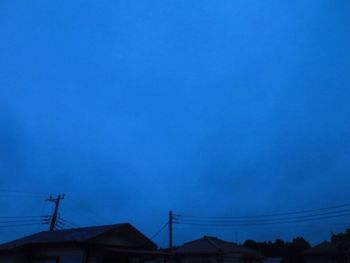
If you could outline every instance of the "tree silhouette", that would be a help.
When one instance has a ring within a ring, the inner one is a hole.
[[[331,238],[331,242],[335,244],[336,244],[340,251],[344,253],[349,260],[350,258],[350,229],[348,229],[343,233],[333,234]]]
[[[243,245],[244,246],[255,250],[260,252],[263,256],[270,257],[277,257],[282,258],[282,262],[287,263],[300,263],[304,262],[303,258],[303,254],[305,250],[309,249],[311,247],[309,243],[304,238],[300,237],[296,237],[290,242],[286,242],[280,239],[277,239],[273,242],[270,241],[266,242],[258,242],[251,240],[246,240]]]

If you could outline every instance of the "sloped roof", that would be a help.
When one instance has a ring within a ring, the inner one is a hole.
[[[127,223],[119,224],[97,226],[77,228],[67,229],[63,230],[49,231],[44,231],[28,236],[0,245],[0,250],[10,250],[18,248],[29,245],[40,244],[70,243],[72,242],[77,243],[86,243],[94,239],[104,235],[118,230],[131,232],[134,235],[141,239],[147,248],[154,249],[157,247],[154,243],[135,228],[131,224]]]
[[[305,251],[305,254],[310,256],[313,255],[337,255],[341,254],[341,252],[337,246],[333,243],[327,242],[329,241],[324,241],[318,245]]]
[[[260,255],[255,251],[251,249],[242,247],[230,242],[225,241],[220,239],[216,237],[204,236],[203,238],[188,242],[174,251],[175,254],[238,254],[244,257],[260,257]]]

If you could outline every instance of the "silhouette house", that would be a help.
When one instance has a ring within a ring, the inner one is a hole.
[[[240,262],[251,263],[258,263],[262,262],[263,258],[255,251],[251,249],[242,247],[230,242],[219,239],[216,237],[204,236],[203,238],[186,243],[174,251],[173,252],[171,260],[174,263],[232,263]]]
[[[129,262],[136,263],[143,262],[150,259],[161,258],[166,255],[157,251],[157,246],[149,239],[130,224],[126,223],[124,224],[119,224],[89,227],[52,231],[44,231],[10,242],[0,245],[0,262],[12,263],[92,263]]]
[[[338,248],[336,244],[325,241],[320,244],[304,252],[305,260],[308,263],[341,263],[350,262],[350,261],[342,251]]]

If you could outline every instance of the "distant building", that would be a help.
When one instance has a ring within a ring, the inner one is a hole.
[[[149,239],[130,224],[117,224],[111,225],[68,229],[66,230],[48,231],[41,232],[16,240],[0,245],[0,262],[3,263],[110,263],[114,262],[127,263],[138,263],[157,258],[163,259],[166,255],[157,251],[157,246]]]
[[[263,258],[255,251],[251,249],[242,247],[237,245],[233,243],[222,240],[215,237],[204,236],[203,238],[186,243],[182,246],[177,249],[172,253],[171,260],[172,263],[234,263],[238,262],[247,263],[258,263],[262,262]]]
[[[349,263],[350,259],[347,259],[345,255],[335,244],[325,241],[324,242],[308,250],[304,253],[306,263]]]

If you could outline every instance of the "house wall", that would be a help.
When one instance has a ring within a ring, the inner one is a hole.
[[[222,259],[222,257],[216,256],[195,256],[187,257],[185,256],[178,259],[172,259],[168,262],[173,263],[224,263]]]
[[[55,258],[59,256],[59,263],[82,263],[83,257],[83,249],[76,249],[58,248],[52,249],[54,248],[39,248],[34,250],[26,252],[16,252],[15,254],[11,255],[4,256],[0,256],[0,263],[48,263],[55,262]],[[95,263],[100,263],[99,261]]]
[[[90,255],[88,258],[88,263],[102,263],[103,261],[102,262],[102,257],[100,256],[94,255]]]
[[[259,263],[262,261],[258,260],[252,260],[242,259],[238,257],[224,257],[224,259],[223,263]]]
[[[117,256],[119,255],[115,254],[115,255],[111,254],[102,256],[97,249],[96,251],[92,250],[89,254],[88,259],[88,263],[121,263],[125,262],[130,263],[146,263],[144,262],[151,263],[164,263],[164,261],[162,258],[157,260],[148,260],[146,259],[150,257],[138,255],[126,255],[126,254]]]
[[[311,257],[306,259],[306,263],[342,263],[347,261],[345,261],[340,259],[334,258],[318,257]]]
[[[263,261],[261,260],[245,260],[238,257],[230,256],[221,257],[219,256],[194,256],[190,257],[182,257],[178,259],[174,259],[170,260],[170,263],[260,263]]]
[[[83,249],[76,248],[74,249],[63,247],[59,248],[52,248],[38,249],[32,252],[31,255],[34,258],[46,258],[59,257],[59,263],[81,263],[83,259],[84,252]]]
[[[268,258],[262,261],[264,263],[281,263],[282,259],[280,258]]]
[[[26,260],[23,256],[19,255],[9,255],[7,256],[0,256],[0,263],[22,263],[27,262],[24,260]]]
[[[135,242],[133,242],[124,238],[121,238],[114,235],[112,235],[100,239],[95,242],[97,244],[111,245],[116,246],[131,247],[135,247],[139,246],[139,244],[135,244]]]
[[[310,259],[305,262],[310,263],[335,263],[340,262],[340,261],[325,259]]]
[[[104,256],[102,251],[99,249],[96,250],[92,248],[88,255],[87,262],[85,256],[86,248],[77,244],[64,244],[60,245],[46,245],[34,247],[29,250],[22,250],[12,254],[4,254],[0,255],[0,263],[56,263],[56,259],[59,259],[59,263],[102,263],[109,262],[107,255]],[[130,241],[110,236],[97,241],[98,244],[106,244],[118,246],[138,247],[139,243],[131,243]],[[109,252],[109,258],[113,258],[110,262],[115,263],[125,262],[132,263],[141,263],[145,261],[138,256],[131,257],[123,256],[119,261],[117,255],[114,257],[112,252]]]
[[[224,257],[224,263],[262,263],[262,259],[244,259],[243,260],[242,255],[238,254],[226,254]]]
[[[85,259],[84,254],[85,250],[82,248],[78,248],[72,249],[68,247],[52,248],[42,247],[31,251],[25,252],[18,252],[17,255],[0,255],[0,263],[56,263],[55,258],[59,258],[59,263],[85,263]],[[141,263],[144,261],[137,256],[128,258],[127,256],[119,259],[119,261],[117,257],[108,261],[104,261],[104,256],[98,252],[90,251],[88,258],[87,263],[102,263],[109,262],[118,263],[122,262],[135,263]]]

